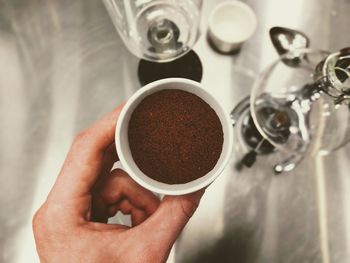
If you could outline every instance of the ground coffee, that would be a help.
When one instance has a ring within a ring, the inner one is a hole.
[[[130,149],[135,162],[141,171],[150,177],[158,181],[170,184],[177,184],[189,182],[203,176],[213,169],[219,159],[223,145],[223,132],[221,123],[215,111],[205,102],[197,96],[191,93],[180,90],[163,90],[152,94],[144,98],[134,111],[129,122],[128,134]]]

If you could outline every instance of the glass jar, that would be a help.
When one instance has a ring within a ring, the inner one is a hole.
[[[107,10],[119,34],[127,48],[136,56],[150,61],[161,62],[168,62],[184,55],[194,46],[199,36],[200,18],[202,6],[202,0],[103,0]]]

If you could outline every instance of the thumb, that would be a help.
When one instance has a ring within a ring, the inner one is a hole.
[[[169,251],[185,226],[194,213],[198,206],[201,198],[203,196],[205,189],[187,195],[179,196],[166,196],[161,203],[157,210],[142,224],[137,227],[143,234],[146,234],[147,238],[146,242],[150,245],[154,245],[158,246],[159,251]]]

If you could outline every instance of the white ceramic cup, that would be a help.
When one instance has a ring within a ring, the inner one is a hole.
[[[169,195],[182,195],[196,191],[207,186],[215,180],[223,170],[230,158],[233,146],[233,130],[229,116],[223,109],[219,102],[206,90],[202,87],[200,83],[190,80],[179,78],[169,78],[153,82],[138,90],[127,102],[123,108],[117,121],[115,137],[117,151],[121,164],[121,168],[125,171],[139,184],[145,188],[157,193]],[[151,94],[164,89],[174,89],[183,90],[194,94],[201,98],[213,108],[221,121],[224,139],[222,152],[218,161],[214,168],[204,176],[188,183],[178,184],[168,184],[157,181],[144,174],[137,166],[132,157],[128,139],[128,129],[129,121],[133,112],[139,103],[147,96]]]
[[[209,23],[208,36],[211,43],[218,50],[223,53],[232,53],[237,51],[241,48],[242,44],[250,38],[256,30],[257,22],[256,15],[250,6],[240,1],[233,0],[231,1],[226,1],[219,4],[214,8],[209,17]]]

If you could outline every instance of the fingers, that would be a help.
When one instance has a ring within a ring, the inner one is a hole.
[[[170,249],[178,237],[182,230],[197,208],[201,198],[204,193],[204,189],[197,192],[182,196],[168,196],[164,198],[156,212],[142,224],[138,226],[135,230],[139,231],[143,236],[147,237],[145,242],[150,242],[150,244],[161,244],[162,251],[170,251]]]
[[[73,197],[80,197],[88,194],[101,171],[104,156],[107,149],[114,141],[115,127],[117,119],[122,108],[120,105],[118,108],[107,114],[101,119],[76,137],[68,154],[66,160],[52,191],[51,194],[55,196],[60,196],[60,198],[70,199]]]
[[[158,198],[151,192],[145,189],[132,180],[125,172],[119,169],[115,169],[107,178],[104,182],[103,186],[99,189],[99,193],[106,205],[115,205],[123,200],[127,200],[130,205],[137,209],[145,212],[148,216],[152,214],[158,207],[160,202]]]
[[[149,216],[147,213],[139,209],[134,206],[127,200],[122,200],[116,205],[112,205],[108,207],[107,211],[108,217],[112,217],[115,216],[118,211],[122,212],[124,214],[131,214],[132,226],[134,226],[138,225],[146,220]]]
[[[133,211],[131,215],[132,222],[132,226],[136,226],[144,222],[148,217],[148,216],[144,211],[137,209],[133,210]]]
[[[97,191],[104,185],[104,181],[108,178],[111,172],[113,166],[119,159],[119,158],[116,151],[115,143],[112,143],[107,149],[104,155],[102,165],[101,171],[99,176],[96,182],[93,187],[95,191]]]
[[[149,215],[144,211],[140,209],[139,209],[130,203],[128,200],[125,199],[120,202],[119,202],[117,206],[119,211],[120,211],[124,214],[131,214],[132,226],[140,225],[139,224],[143,222],[147,219]]]
[[[101,197],[97,195],[96,195],[92,198],[91,211],[91,216],[90,221],[103,223],[107,223],[108,221],[109,215],[109,211],[105,204],[104,203]]]
[[[154,194],[138,185],[123,171],[119,169],[115,169],[109,176],[105,176],[100,182],[99,186],[94,188],[94,192],[92,200],[91,217],[91,221],[104,223],[108,223],[108,218],[114,216],[119,211],[125,214],[130,214],[132,219],[132,225],[135,226],[141,223],[145,220],[156,210],[159,205],[160,201]]]
[[[119,159],[118,155],[117,155],[115,143],[112,143],[107,149],[105,152],[103,159],[102,169],[100,175],[100,177],[104,177],[109,176],[113,166],[115,162],[117,162]]]
[[[108,217],[112,217],[115,216],[119,209],[117,205],[112,205],[108,207],[107,212],[108,213]]]
[[[110,208],[106,206],[102,199],[98,193],[98,190],[104,182],[109,175],[112,168],[114,164],[118,159],[115,146],[113,142],[107,149],[104,155],[101,172],[92,190],[92,201],[90,215],[86,218],[89,220],[95,222],[107,223],[110,216]]]

